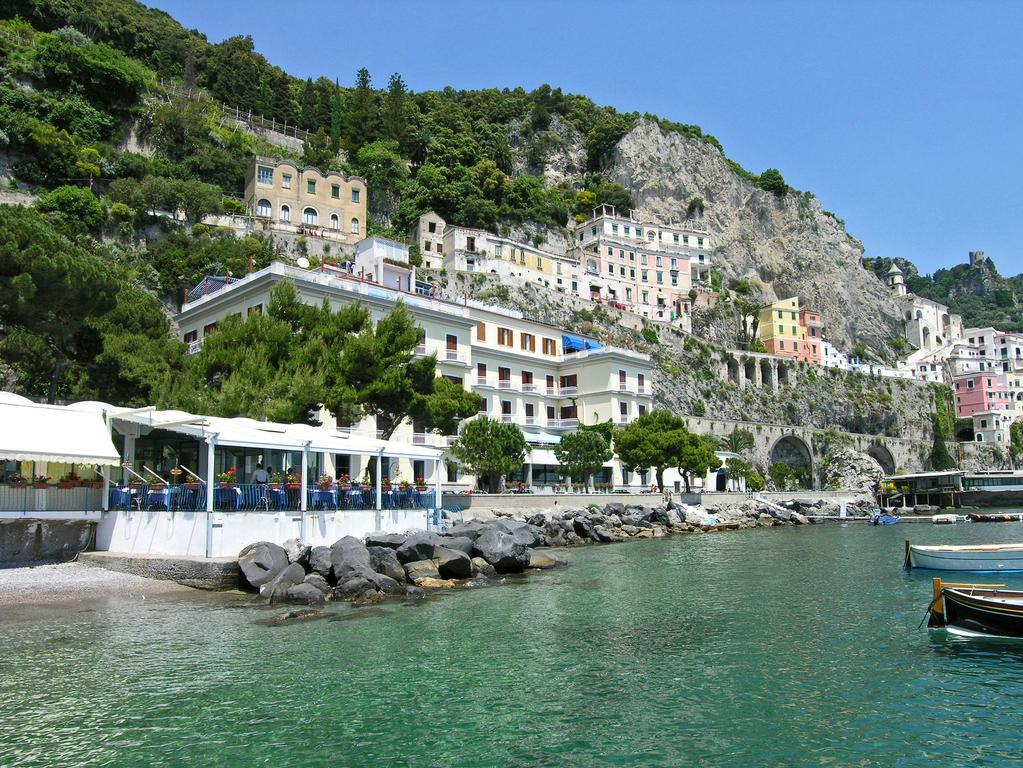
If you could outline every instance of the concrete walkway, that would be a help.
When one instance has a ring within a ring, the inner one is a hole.
[[[203,557],[159,555],[140,555],[104,551],[83,553],[78,557],[81,563],[127,574],[132,574],[150,579],[170,581],[194,588],[212,590],[237,589],[240,585],[240,572],[236,558],[230,557],[207,558]]]

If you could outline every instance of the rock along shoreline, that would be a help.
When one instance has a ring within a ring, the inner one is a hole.
[[[765,502],[751,498],[741,503],[708,507],[669,504],[656,506],[616,503],[544,510],[519,519],[508,514],[485,520],[477,519],[453,525],[443,533],[422,531],[368,535],[362,540],[348,535],[328,546],[310,546],[294,538],[281,545],[263,541],[247,545],[237,557],[243,583],[258,594],[262,603],[319,606],[339,600],[362,606],[390,599],[421,600],[432,590],[484,587],[499,582],[505,576],[566,566],[559,554],[542,550],[670,536],[783,525],[807,525],[815,521],[813,516],[837,514],[839,505],[828,501]],[[872,500],[849,502],[848,515],[865,517],[873,508]],[[318,617],[318,611],[291,611],[272,623]]]

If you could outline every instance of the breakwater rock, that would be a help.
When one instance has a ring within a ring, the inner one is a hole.
[[[268,602],[317,605],[332,601],[352,601],[362,605],[390,598],[422,599],[430,589],[475,588],[501,581],[506,575],[562,567],[567,563],[556,553],[540,550],[595,544],[606,544],[680,534],[810,522],[797,502],[787,502],[790,507],[750,499],[740,504],[708,508],[671,504],[656,506],[610,503],[601,507],[549,509],[532,514],[526,520],[503,515],[489,520],[474,520],[450,526],[444,533],[415,531],[404,534],[370,534],[362,540],[347,535],[330,546],[311,547],[293,538],[282,545],[264,541],[250,544],[239,553],[238,564],[245,584]]]

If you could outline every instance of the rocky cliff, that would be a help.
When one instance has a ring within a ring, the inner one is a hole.
[[[610,170],[613,177],[631,191],[640,209],[658,218],[683,217],[688,203],[698,197],[705,203],[704,219],[713,236],[715,266],[725,277],[762,282],[765,299],[784,298],[799,294],[808,307],[821,311],[827,327],[827,337],[841,349],[849,350],[858,339],[877,349],[883,349],[888,339],[901,335],[898,310],[884,285],[860,265],[864,248],[833,215],[827,214],[813,195],[791,191],[780,197],[737,175],[718,148],[707,142],[664,131],[653,121],[641,120],[616,146]]]

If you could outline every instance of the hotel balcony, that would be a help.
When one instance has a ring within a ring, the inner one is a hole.
[[[468,354],[460,350],[445,349],[442,353],[438,354],[438,361],[443,362],[465,365],[469,365]]]
[[[629,415],[620,414],[615,418],[615,423],[621,425],[626,425],[630,423],[632,419]]]
[[[513,382],[510,380],[502,379],[498,381],[498,389],[505,390],[513,390]]]
[[[488,388],[493,386],[489,381],[489,379],[485,376],[477,376],[475,380],[475,386],[478,387],[488,387]]]
[[[537,388],[535,384],[529,383],[523,383],[521,386],[521,391],[524,393],[533,393],[537,392]]]
[[[576,418],[569,418],[567,419],[558,419],[548,420],[547,427],[551,429],[576,429],[580,421]]]
[[[513,423],[514,418],[513,414],[501,413],[501,421],[504,423]]]
[[[570,396],[574,396],[578,394],[578,387],[573,387],[562,387],[560,390],[560,395],[564,397]]]
[[[433,433],[414,433],[412,437],[412,443],[415,445],[424,445],[445,448],[450,447],[457,439],[457,435],[440,435]]]

